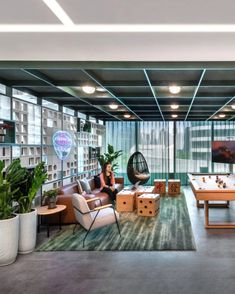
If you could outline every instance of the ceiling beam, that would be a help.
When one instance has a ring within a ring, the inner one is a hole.
[[[106,81],[102,83],[105,88],[113,88],[117,87],[119,88],[128,87],[126,88],[133,87],[139,88],[142,87],[149,87],[148,83],[144,80],[140,80],[136,81],[134,80],[126,81],[120,81],[117,80],[113,81]],[[39,80],[3,80],[8,84],[13,87],[44,87],[46,86],[44,82]],[[226,80],[220,81],[222,80],[210,80],[208,81],[204,81],[203,85],[200,86],[200,88],[211,88],[219,87],[217,88],[226,87],[235,87],[235,80],[228,81]],[[84,82],[76,80],[67,80],[57,81],[59,80],[55,81],[54,80],[55,86],[61,86],[82,87]],[[168,87],[170,83],[169,81],[163,81],[156,80],[151,81],[152,87]],[[182,87],[196,87],[197,85],[196,81],[188,81],[180,80],[176,82]],[[0,80],[1,82],[1,77]]]
[[[130,61],[132,62],[124,61],[0,61],[0,68],[5,69],[14,69],[19,68],[32,69],[32,68],[40,70],[41,69],[85,69],[124,69],[128,70],[133,69],[141,69],[145,68],[147,69],[168,70],[172,69],[173,70],[177,69],[188,70],[201,70],[205,68],[212,70],[222,70],[235,69],[235,61],[230,62],[228,61],[212,61],[208,62],[204,61],[198,62],[189,61],[181,62],[160,62],[150,61],[146,62],[140,61]]]
[[[23,87],[43,87],[48,86],[44,81],[40,80],[10,80],[9,82],[11,86],[12,87],[16,87],[18,88]]]
[[[89,70],[81,70],[97,84],[101,87],[105,89],[113,98],[121,104],[130,112],[134,115],[140,120],[142,120],[142,118],[140,117],[131,109],[118,97],[111,91],[103,86],[103,84],[95,74]]]
[[[57,98],[62,100],[64,98],[74,98],[76,97],[72,97],[74,96],[63,91],[60,92],[48,92],[42,93],[44,92],[37,93],[41,96],[39,97],[46,98]]]
[[[86,103],[92,107],[98,109],[111,116],[119,120],[121,120],[121,119],[116,117],[99,107],[94,105],[79,97],[78,96],[77,94],[72,88],[68,87],[58,87],[54,85],[54,81],[48,77],[44,74],[37,70],[31,69],[20,69],[23,71],[36,78],[45,82],[49,85],[51,86],[59,89],[79,100],[85,103]]]
[[[156,103],[159,111],[161,115],[163,121],[164,121],[164,117],[163,115],[159,104],[157,98],[155,91],[152,85],[146,69],[143,69],[145,76],[149,85],[150,89],[152,93]]]
[[[185,118],[185,122],[186,121],[189,114],[192,106],[197,94],[201,84],[204,76],[206,72],[206,69],[203,69],[202,73],[199,80],[198,84],[194,92],[189,108]]]

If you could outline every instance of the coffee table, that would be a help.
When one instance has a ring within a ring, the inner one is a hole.
[[[153,186],[139,186],[136,191],[135,196],[135,204],[134,202],[135,208],[137,208],[137,198],[143,194],[154,194],[155,187]]]
[[[135,192],[136,191],[128,190],[123,189],[123,190],[119,192],[116,196],[116,210],[119,212],[131,212],[134,210]]]
[[[43,216],[46,216],[47,224],[47,237],[49,237],[49,226],[50,228],[49,220],[49,216],[56,214],[60,215],[59,216],[59,228],[61,231],[61,213],[66,209],[66,205],[57,205],[56,208],[50,209],[48,209],[48,206],[43,206],[35,208],[37,209],[37,214],[40,219],[42,215]],[[41,221],[42,220],[38,219],[38,232],[40,232],[40,229]]]
[[[135,190],[130,189],[132,188],[127,187],[125,188],[117,194],[116,201],[116,208],[118,212],[129,212],[134,211],[137,207],[137,197],[138,197],[143,194],[147,193],[148,194],[154,193],[154,186],[140,186]]]

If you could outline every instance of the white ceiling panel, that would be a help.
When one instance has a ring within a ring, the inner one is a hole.
[[[174,24],[193,23],[197,24],[201,23],[208,24],[230,24],[235,22],[234,14],[235,6],[234,0],[199,0],[195,1],[183,0],[130,0],[57,0],[60,4],[75,23],[79,24],[83,23],[88,24],[103,24],[107,23],[114,24],[120,23],[129,24],[161,24],[167,24],[165,23]]]
[[[141,33],[137,34],[125,33],[102,33],[98,34],[92,33],[87,34],[69,33],[62,33],[58,34],[48,33],[13,33],[9,34],[5,33],[0,33],[1,46],[0,49],[0,60],[61,60],[80,61],[235,61],[235,41],[234,34],[210,34],[204,33],[190,34],[182,33],[178,34],[170,33],[149,34]]]
[[[62,24],[58,19],[45,4],[42,0],[0,0],[0,24]]]

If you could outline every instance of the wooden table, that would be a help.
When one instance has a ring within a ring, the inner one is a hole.
[[[66,209],[66,205],[57,205],[56,208],[50,209],[48,209],[48,206],[43,206],[35,208],[37,209],[37,214],[40,218],[42,216],[46,216],[47,222],[47,237],[49,237],[49,227],[50,225],[48,219],[50,215],[59,214],[59,228],[61,231],[61,213]],[[41,223],[39,218],[38,223],[38,232],[40,232],[40,227]]]
[[[196,199],[198,207],[202,207],[199,205],[199,201],[204,201],[205,223],[205,228],[235,228],[235,223],[221,223],[211,224],[209,221],[209,208],[215,206],[208,203],[211,201],[226,201],[227,208],[230,200],[235,200],[235,176],[229,173],[225,174],[212,174],[192,173],[188,175],[190,182],[191,187]],[[217,176],[223,183],[220,184],[216,180]],[[221,204],[216,204],[216,206],[221,206]],[[227,186],[223,187],[224,182]],[[225,205],[222,206],[225,207]]]

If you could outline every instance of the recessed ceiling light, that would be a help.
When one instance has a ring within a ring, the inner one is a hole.
[[[177,114],[173,114],[172,117],[173,118],[177,118],[179,116]]]
[[[99,92],[106,92],[106,89],[102,87],[98,87],[95,89]]]
[[[95,87],[91,86],[83,86],[82,88],[83,92],[85,92],[87,94],[93,94],[95,91]]]
[[[234,109],[235,109],[235,104],[231,105],[231,108]]]
[[[223,118],[227,115],[223,114],[219,114],[220,119],[221,118]]]
[[[64,25],[68,25],[69,26],[74,25],[73,21],[70,18],[66,13],[64,10],[56,0],[43,0],[43,1],[57,17]]]
[[[180,106],[176,104],[172,104],[171,107],[171,109],[178,109],[179,107]]]
[[[126,118],[130,118],[132,116],[129,114],[124,114],[125,119]]]
[[[118,105],[113,103],[109,105],[110,108],[115,110],[116,109],[118,108]]]
[[[181,87],[176,85],[173,85],[169,86],[169,89],[170,93],[175,94],[176,94],[180,93],[181,89]]]

